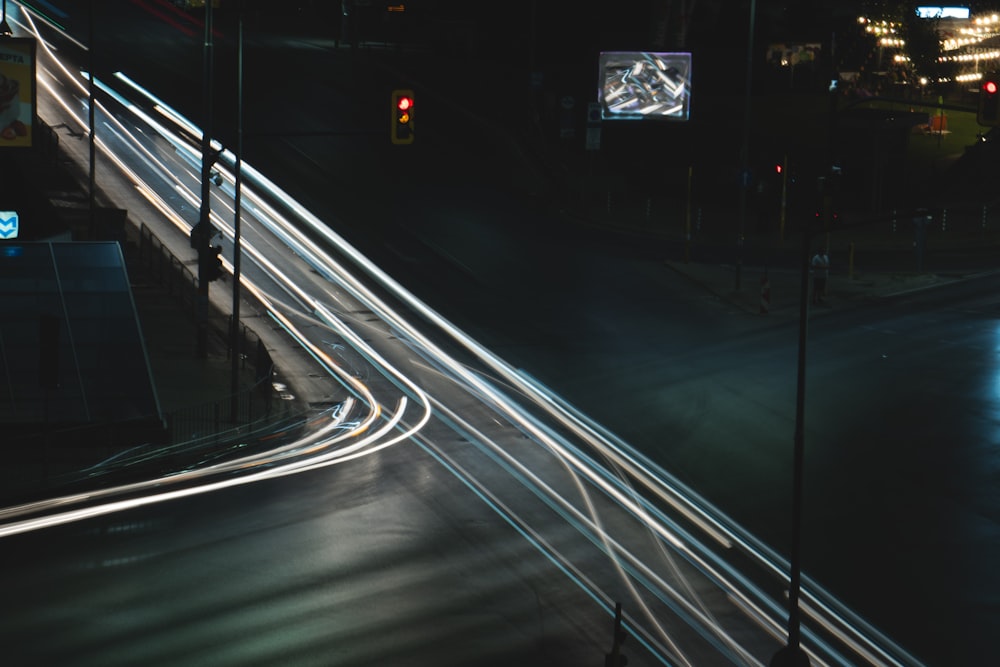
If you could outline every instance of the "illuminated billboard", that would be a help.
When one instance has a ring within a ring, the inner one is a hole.
[[[689,117],[690,99],[691,53],[629,52],[601,52],[599,62],[599,99],[602,119],[650,119],[684,121]]]
[[[915,11],[918,17],[926,19],[961,19],[966,20],[970,18],[970,8],[962,6],[918,6]]]
[[[31,38],[0,37],[0,149],[14,147],[31,147],[35,112],[35,40]]]

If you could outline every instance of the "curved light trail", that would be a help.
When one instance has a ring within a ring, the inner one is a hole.
[[[605,554],[642,613],[625,615],[627,630],[663,664],[694,664],[672,638],[652,605],[668,607],[730,661],[740,664],[764,664],[744,649],[685,581],[679,563],[696,569],[723,591],[733,606],[778,642],[784,641],[784,604],[729,562],[734,550],[755,563],[767,580],[787,583],[788,562],[730,522],[719,511],[638,452],[580,414],[537,381],[511,367],[424,304],[253,167],[243,162],[244,229],[256,229],[255,239],[242,234],[242,250],[266,279],[295,303],[283,304],[268,287],[242,273],[241,285],[297,343],[354,396],[322,429],[269,451],[151,481],[0,510],[0,537],[354,460],[403,442],[415,442],[476,494],[610,615],[615,599],[483,480],[423,433],[434,415],[466,438],[478,452],[543,503]],[[192,228],[168,201],[175,196],[193,208],[201,203],[191,184],[198,182],[200,129],[124,73],[114,75],[125,90],[95,80],[101,91],[133,118],[141,133],[99,103],[103,125],[129,152],[118,152],[98,134],[97,146],[149,203],[186,236]],[[393,335],[443,377],[489,407],[549,457],[553,467],[568,473],[583,508],[553,483],[552,470],[538,470],[428,392],[364,338],[341,312],[350,312],[331,288],[366,307],[388,326]],[[816,583],[807,580],[801,595],[810,624],[802,633],[814,665],[839,664],[859,660],[888,665],[917,664],[913,658],[843,607]],[[22,29],[37,36],[44,61],[39,81],[47,102],[86,131],[86,73],[82,79],[52,51],[26,11]],[[334,332],[386,377],[398,393],[381,397],[295,326],[291,313],[305,316]],[[388,304],[356,274],[360,272],[481,363],[490,378],[462,364]],[[607,506],[627,514],[657,546],[658,561],[646,560],[602,518]],[[231,192],[236,156],[216,143],[221,152],[216,167],[224,187],[212,190],[213,207],[235,212],[223,195]],[[284,259],[295,256],[323,279],[310,282],[273,261],[265,231],[285,246]],[[180,162],[170,165],[147,144],[147,130],[170,144]],[[211,223],[231,240],[232,225],[212,210]],[[148,170],[160,183],[143,179],[139,170]],[[147,102],[163,121],[144,111]],[[130,102],[127,95],[141,95],[143,103]],[[66,84],[76,90],[76,98],[64,92]]]

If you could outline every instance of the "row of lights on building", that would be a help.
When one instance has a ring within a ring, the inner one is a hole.
[[[968,37],[943,40],[941,44],[942,50],[948,51],[969,48],[986,40],[1000,36],[1000,14],[990,14],[976,17],[971,20],[975,27],[959,28],[959,33]],[[861,15],[857,22],[865,27],[865,31],[877,37],[879,46],[900,49],[905,46],[905,40],[895,36],[902,24],[888,20],[874,20]],[[940,56],[937,62],[974,63],[978,66],[980,62],[1000,60],[1000,49],[992,49],[976,52]],[[958,74],[955,78],[942,78],[937,81],[943,83],[952,81],[967,82],[982,79],[982,72]],[[910,62],[909,57],[901,53],[893,56],[893,61],[898,64]],[[926,85],[929,81],[923,76],[920,80],[921,85]]]

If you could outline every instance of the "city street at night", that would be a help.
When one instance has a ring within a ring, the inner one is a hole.
[[[560,37],[561,12],[534,2],[525,16],[482,16],[447,3],[218,3],[213,10],[164,0],[7,2],[4,16],[15,37],[37,37],[37,116],[58,140],[58,168],[77,175],[81,201],[92,165],[100,198],[204,281],[206,249],[191,228],[207,215],[222,274],[208,287],[213,327],[235,310],[274,362],[273,390],[288,404],[286,418],[247,432],[234,428],[187,450],[141,444],[160,473],[120,471],[129,448],[85,469],[63,488],[45,473],[34,490],[9,446],[5,507],[0,507],[0,586],[11,612],[0,635],[0,660],[10,665],[625,665],[768,665],[785,645],[799,646],[811,665],[965,666],[994,663],[1000,626],[1000,506],[996,449],[1000,442],[1000,217],[990,183],[1000,151],[969,90],[912,91],[894,25],[831,2],[783,16],[778,2],[667,2],[593,22],[578,7],[580,31]],[[592,101],[601,54],[652,44],[664,58],[691,51],[690,118],[621,120]],[[230,386],[225,349],[201,360],[193,338],[148,351],[161,397],[183,402],[187,384]],[[849,99],[873,67],[847,67],[870,36],[887,109]],[[162,340],[141,317],[173,317],[173,289],[137,298],[146,341]],[[830,29],[838,35],[839,89],[808,58],[827,49]],[[742,61],[747,24],[726,17],[757,10],[758,69]],[[755,96],[712,85],[729,64],[734,82],[754,74]],[[14,291],[29,289],[8,270],[21,252],[0,252],[0,275]],[[953,19],[972,35],[995,29],[987,16]],[[767,49],[802,58],[793,80]],[[75,445],[47,431],[44,457]],[[816,88],[820,116],[792,112]],[[211,125],[212,166],[202,163],[204,125]],[[195,331],[193,310],[176,301],[176,318]],[[818,287],[824,250],[831,264],[822,301]],[[89,165],[87,133],[94,123],[97,163]],[[938,120],[914,124],[936,98]],[[5,237],[0,249],[46,239]],[[665,27],[638,29],[646,12]]]

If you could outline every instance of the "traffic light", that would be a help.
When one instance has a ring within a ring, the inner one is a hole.
[[[209,282],[216,280],[224,276],[224,272],[221,255],[222,250],[222,246],[206,246],[199,254],[199,258],[203,263],[201,270],[201,278]]]
[[[991,126],[1000,126],[1000,73],[995,72],[985,76],[980,84],[977,114],[977,120],[980,125]]]
[[[392,92],[391,140],[393,144],[411,144],[414,140],[414,98],[412,90],[397,89]]]

